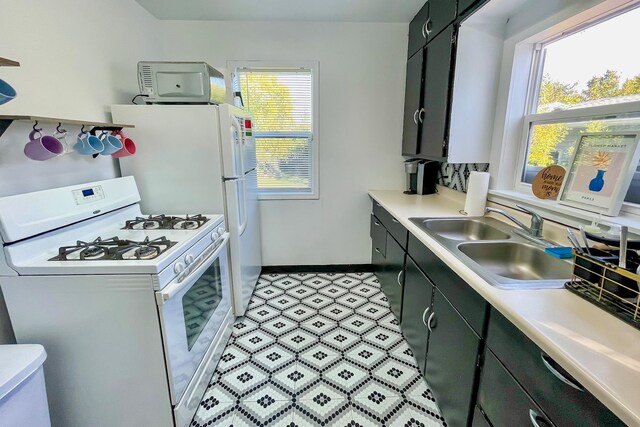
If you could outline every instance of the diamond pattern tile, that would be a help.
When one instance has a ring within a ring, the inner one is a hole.
[[[419,427],[446,426],[434,397],[419,371],[412,353],[402,335],[398,321],[391,312],[377,277],[371,273],[298,273],[294,274],[269,274],[261,276],[245,316],[237,319],[233,326],[232,335],[194,417],[191,427],[217,426],[224,427],[309,427],[320,426],[343,427]]]

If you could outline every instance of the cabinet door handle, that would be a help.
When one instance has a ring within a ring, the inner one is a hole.
[[[392,221],[396,223],[399,223],[399,221],[392,217]]]
[[[400,287],[402,287],[402,285],[400,281],[400,279],[403,273],[403,269],[402,271],[401,269],[397,277],[397,282]]]
[[[551,427],[551,425],[547,420],[540,416],[538,414],[535,410],[531,409],[529,409],[529,416],[531,423],[534,427]]]
[[[423,323],[425,326],[429,326],[427,324],[426,316],[430,309],[430,307],[427,307],[423,313],[422,318]]]
[[[423,38],[427,39],[426,28],[427,23],[426,20],[423,24],[422,29],[421,27],[421,32],[423,36]]]
[[[430,30],[430,26],[431,22],[430,18],[428,18],[424,25],[425,32],[427,36],[431,34],[432,30]],[[425,37],[426,39],[426,36]]]
[[[382,224],[378,223],[380,222],[374,221],[374,225],[376,226],[380,226]]]
[[[414,123],[417,125],[418,123],[417,114],[418,116],[419,110],[417,110],[414,112],[413,119]]]
[[[435,312],[432,312],[429,317],[427,321],[427,327],[430,332],[432,332],[435,326],[436,325],[432,326],[432,321],[433,321],[435,316]]]
[[[555,363],[548,355],[541,351],[541,358],[543,363],[548,370],[557,378],[564,383],[577,390],[584,393],[584,388],[571,379],[565,376],[552,365],[552,363]]]
[[[422,123],[423,123],[423,114],[425,113],[425,109],[423,108],[422,107],[419,111],[418,118],[419,122]]]
[[[374,248],[374,249],[377,253],[381,254],[380,250],[378,248]]]
[[[381,205],[377,202],[375,202],[376,206],[381,207]]]

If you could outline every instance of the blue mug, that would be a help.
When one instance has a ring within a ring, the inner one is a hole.
[[[77,141],[73,148],[78,154],[83,155],[92,155],[101,153],[104,149],[104,146],[101,140],[97,137],[88,133],[81,133],[77,136]]]
[[[123,144],[120,139],[110,134],[110,133],[105,132],[101,135],[100,140],[104,146],[104,149],[99,153],[102,155],[110,155],[118,151],[123,148]]]
[[[12,100],[16,97],[16,91],[5,81],[1,79],[0,80],[0,105],[4,104]]]

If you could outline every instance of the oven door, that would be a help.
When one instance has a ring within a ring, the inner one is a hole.
[[[170,384],[172,405],[179,401],[193,376],[219,331],[231,307],[229,262],[228,257],[228,242],[229,236],[226,232],[222,238],[203,251],[184,272],[156,294],[159,310]]]

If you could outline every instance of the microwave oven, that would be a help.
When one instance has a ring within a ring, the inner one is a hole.
[[[163,62],[141,61],[138,65],[138,78],[140,94],[145,95],[147,104],[221,104],[227,101],[227,88],[225,82],[225,77],[223,73],[204,62]]]

